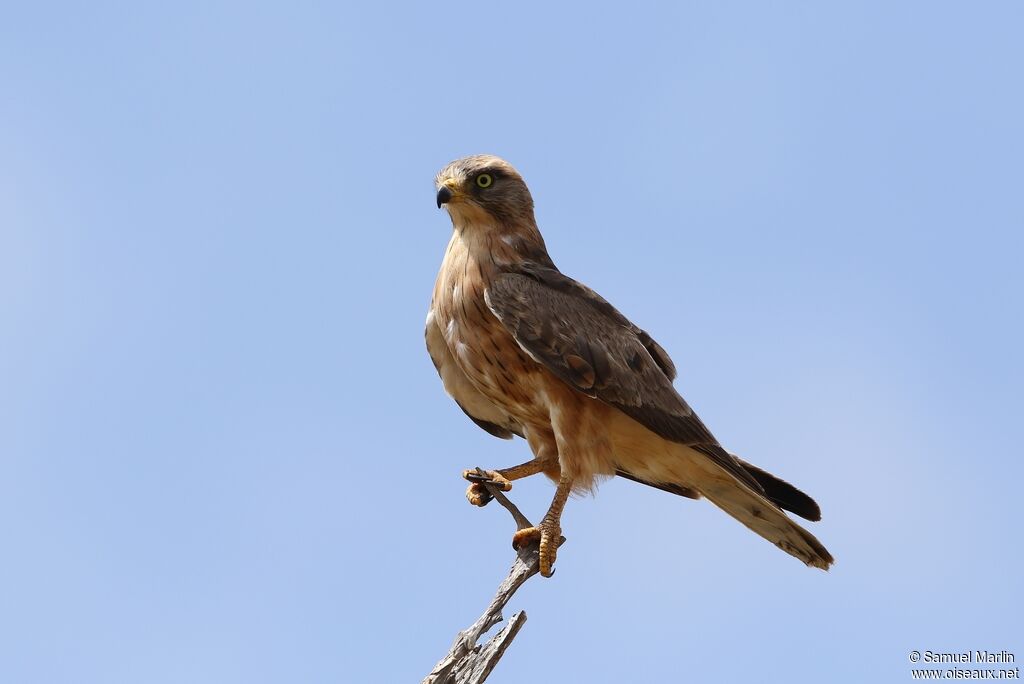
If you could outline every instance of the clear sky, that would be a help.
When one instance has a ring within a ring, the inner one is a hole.
[[[527,178],[553,259],[653,334],[679,366],[678,387],[728,449],[796,483],[820,501],[825,519],[811,527],[839,561],[829,574],[803,567],[713,507],[621,481],[606,482],[595,497],[569,501],[555,578],[531,580],[509,608],[526,608],[530,619],[490,681],[909,682],[911,650],[1009,650],[1024,659],[1021,582],[1022,236],[1024,229],[1024,10],[1018,2],[630,4],[608,7],[510,3],[6,3],[0,34],[0,681],[98,683],[417,682],[481,610],[511,561],[511,519],[497,506],[474,510],[463,499],[462,468],[511,466],[529,456],[524,441],[502,442],[477,429],[445,395],[422,345],[423,320],[451,223],[434,205],[433,174],[450,159],[483,151],[507,157]],[[516,484],[511,497],[537,520],[554,490],[545,479]]]

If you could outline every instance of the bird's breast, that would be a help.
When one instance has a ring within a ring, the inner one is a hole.
[[[447,345],[456,363],[479,391],[510,414],[523,422],[542,420],[548,414],[542,396],[541,367],[523,351],[513,337],[486,305],[484,294],[493,274],[470,255],[450,247],[435,285],[433,309]]]

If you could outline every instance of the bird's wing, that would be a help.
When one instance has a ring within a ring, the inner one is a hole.
[[[736,459],[725,451],[672,385],[675,369],[669,356],[648,334],[632,323],[594,291],[550,267],[527,262],[516,265],[494,280],[484,293],[487,305],[525,351],[559,378],[577,390],[612,405],[663,438],[689,446],[703,454],[757,492],[763,492],[762,487]]]
[[[472,385],[469,379],[456,363],[440,329],[436,323],[432,310],[427,317],[425,329],[425,339],[428,352],[447,392],[468,417],[481,428],[494,436],[505,439],[510,439],[515,435],[522,436],[522,427]]]

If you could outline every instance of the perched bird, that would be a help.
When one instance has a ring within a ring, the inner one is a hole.
[[[787,510],[814,522],[820,519],[819,505],[799,489],[727,452],[673,387],[675,365],[662,347],[594,291],[560,272],[549,256],[535,221],[532,196],[520,174],[507,162],[495,156],[477,155],[450,162],[436,177],[436,202],[449,213],[454,228],[435,284],[425,329],[426,346],[447,392],[476,424],[494,436],[509,439],[516,435],[525,438],[535,458],[521,465],[486,472],[487,479],[507,492],[513,480],[542,472],[558,484],[552,503],[539,525],[517,532],[512,543],[517,546],[539,538],[541,573],[550,577],[561,534],[560,517],[570,493],[590,491],[598,478],[616,475],[692,499],[703,496],[761,536],[808,565],[827,570],[834,560],[821,542],[782,512]],[[472,483],[466,497],[475,505],[485,505],[490,497],[479,482]],[[472,470],[463,474],[472,481]]]

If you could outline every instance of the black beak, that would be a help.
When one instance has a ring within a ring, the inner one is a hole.
[[[449,187],[443,185],[438,191],[436,197],[437,203],[437,207],[440,208],[444,204],[451,200],[453,194]]]

